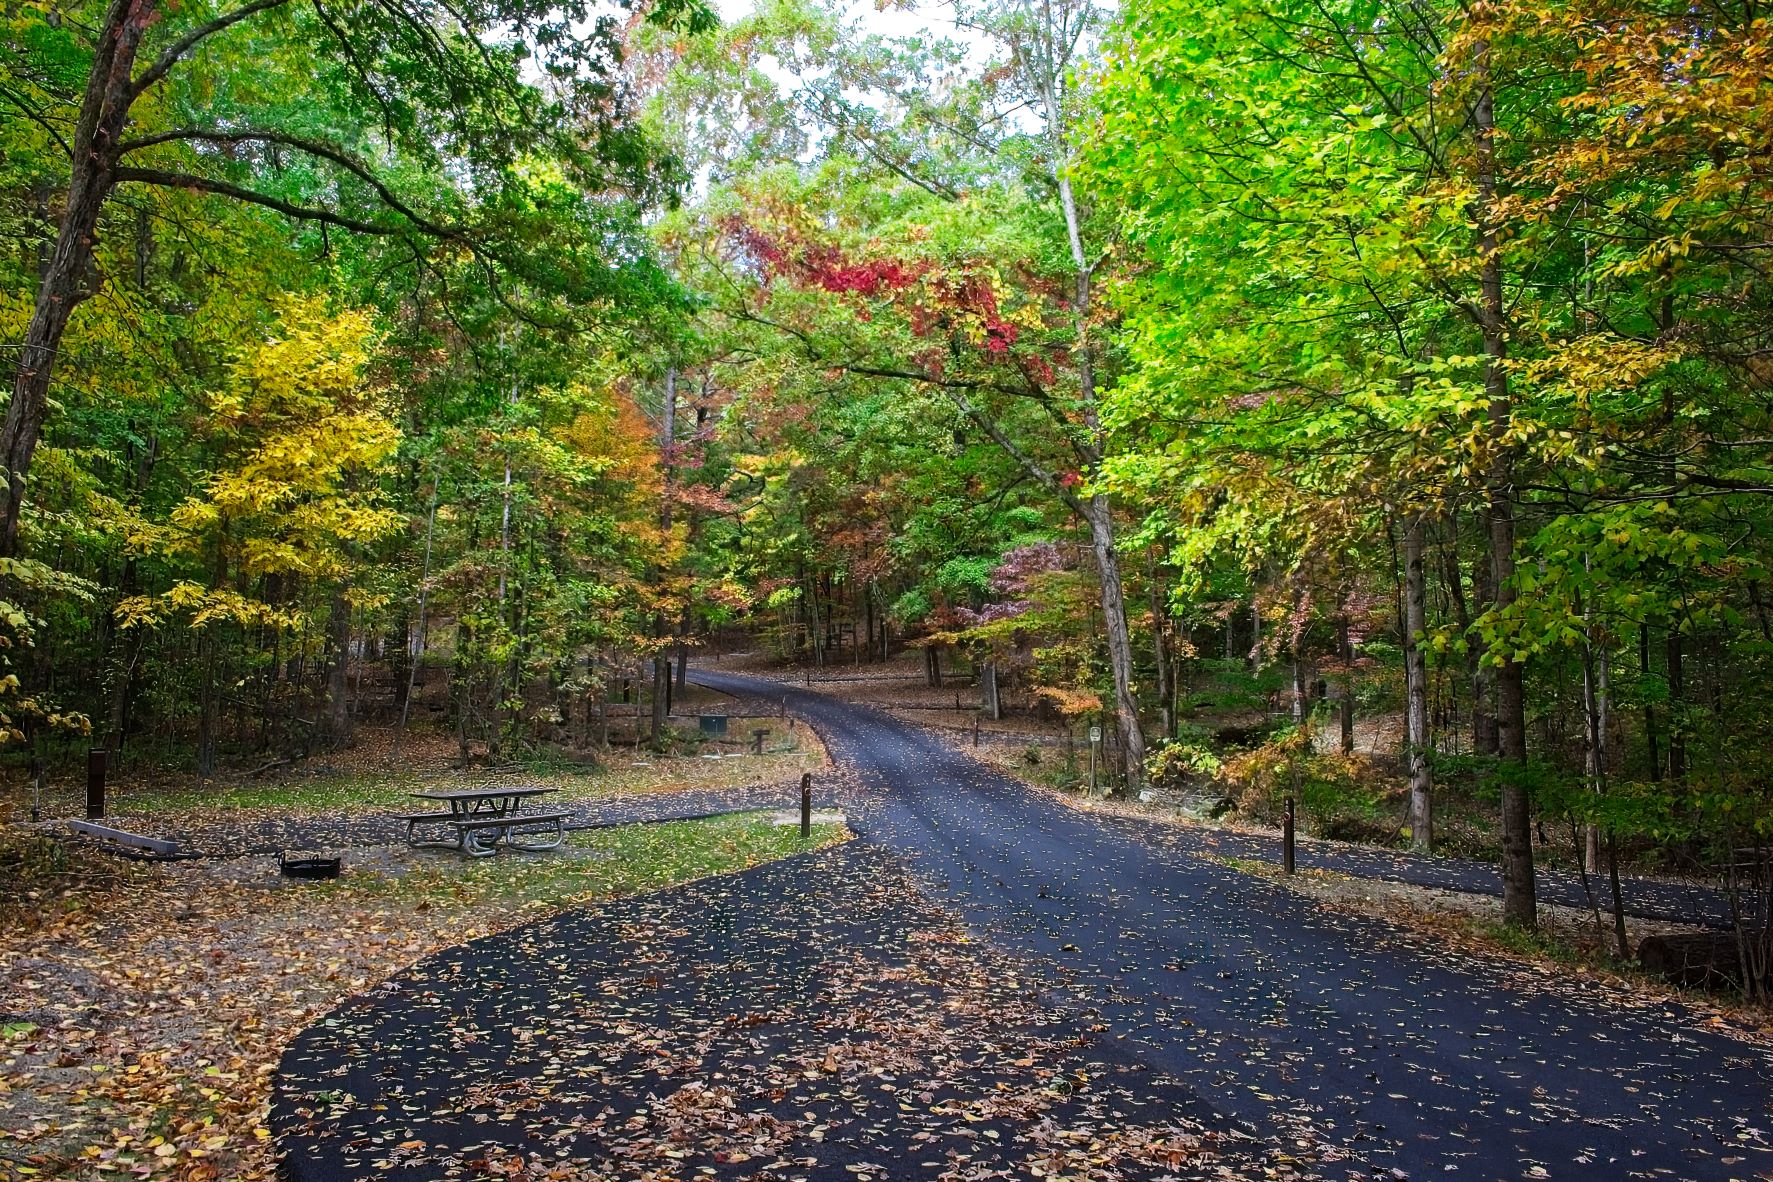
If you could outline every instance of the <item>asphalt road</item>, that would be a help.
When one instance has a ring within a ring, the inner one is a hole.
[[[1007,949],[1050,959],[1070,978],[1070,990],[1100,999],[1103,1019],[1161,1070],[1177,1076],[1223,1110],[1271,1132],[1305,1129],[1359,1154],[1368,1167],[1469,1180],[1547,1177],[1726,1179],[1773,1178],[1773,1054],[1705,1030],[1679,1009],[1646,1008],[1584,982],[1541,983],[1499,964],[1424,947],[1381,924],[1329,914],[1304,897],[1195,855],[1200,836],[1168,826],[1077,813],[948,748],[940,740],[875,710],[753,679],[699,672],[696,681],[716,690],[781,698],[816,726],[835,759],[857,777],[852,811],[864,839],[900,852],[945,902]]]
[[[924,732],[875,711],[785,686],[710,673],[695,678],[712,689],[765,694],[810,719],[839,763],[837,795],[861,838],[842,849],[563,917],[451,950],[298,1037],[281,1066],[272,1125],[300,1180],[472,1177],[525,1147],[593,1165],[591,1177],[1025,1177],[1027,1148],[1069,1122],[1097,1136],[1170,1113],[1185,1126],[1173,1135],[1217,1148],[1146,1171],[1106,1166],[1066,1170],[1066,1177],[1283,1177],[1303,1161],[1322,1177],[1773,1179],[1773,1055],[1676,1007],[1647,1004],[1584,980],[1542,977],[1505,963],[1460,954],[1381,923],[1328,912],[1312,900],[1203,856],[1202,832],[1136,820],[1082,814],[983,767]],[[826,1150],[773,1149],[779,1170],[679,1131],[665,1174],[644,1172],[687,1088],[714,1088],[748,1130],[826,1127]],[[935,1009],[921,1040],[957,1049],[897,1071],[921,1077],[933,1108],[899,1091],[917,1080],[875,1068],[841,1075],[841,1085],[805,1094],[833,1063],[817,1049],[844,1030],[845,1045],[889,1046],[880,1016]],[[980,1084],[997,1096],[1020,1094],[1017,1070],[1099,1081],[1064,1103],[1095,1106],[1012,1117],[957,1158],[930,1148],[955,1142],[972,1127],[957,1115]],[[964,960],[920,963],[937,915],[957,917],[984,940],[949,949]],[[975,981],[974,993],[906,993],[907,983]],[[1003,1014],[996,1040],[962,1018]],[[1042,1032],[1064,1049],[1020,1051]],[[1068,1053],[1092,1058],[1086,1069],[1059,1060]],[[848,1011],[859,993],[886,991]]]

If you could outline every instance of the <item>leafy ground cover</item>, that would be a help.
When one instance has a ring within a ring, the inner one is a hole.
[[[579,832],[558,852],[470,862],[447,852],[390,849],[348,861],[346,875],[334,883],[296,883],[279,878],[267,856],[140,867],[65,849],[40,836],[5,830],[0,859],[8,874],[0,934],[0,1022],[0,1177],[154,1176],[185,1180],[266,1178],[274,1170],[265,1108],[276,1060],[289,1039],[348,994],[363,992],[433,951],[569,907],[749,867],[808,847],[767,813]],[[841,824],[818,825],[811,847],[841,839]]]
[[[1296,1157],[1258,1141],[1189,1087],[1138,1058],[1086,1007],[1053,997],[1053,966],[1007,953],[977,938],[892,851],[861,841],[757,870],[563,915],[436,956],[301,1035],[285,1059],[272,1121],[296,1182],[371,1177],[393,1181],[494,1177],[553,1182],[688,1178],[755,1179],[1287,1179],[1305,1172]]]

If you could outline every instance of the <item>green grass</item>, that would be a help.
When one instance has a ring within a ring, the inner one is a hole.
[[[440,857],[398,874],[374,872],[348,876],[323,888],[332,892],[467,904],[479,901],[522,901],[538,907],[573,905],[650,891],[713,875],[730,872],[839,842],[847,836],[842,824],[814,824],[809,840],[802,842],[797,825],[775,825],[770,812],[746,812],[696,820],[632,825],[573,833],[559,850],[527,854],[511,850],[492,858]]]
[[[493,780],[557,788],[566,799],[592,798],[627,792],[729,787],[788,778],[823,766],[820,754],[798,748],[713,761],[693,755],[668,757],[622,750],[610,753],[601,767],[537,767],[502,771],[495,777],[482,769],[422,774],[409,768],[299,775],[285,779],[127,790],[114,794],[113,810],[125,813],[161,813],[194,810],[275,810],[321,812],[357,809],[414,807],[410,792],[428,787],[467,787]]]
[[[426,786],[423,778],[410,771],[390,771],[371,774],[334,774],[269,781],[128,791],[113,796],[112,807],[123,812],[159,813],[202,809],[327,811],[347,808],[405,806],[414,804],[409,794]]]

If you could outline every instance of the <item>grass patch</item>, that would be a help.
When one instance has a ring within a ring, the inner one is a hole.
[[[157,788],[119,793],[113,800],[118,811],[146,813],[177,812],[206,809],[327,811],[368,807],[404,807],[415,804],[409,794],[426,786],[427,781],[415,772],[394,770],[373,774],[324,774],[272,781]]]
[[[530,854],[511,850],[487,859],[450,858],[428,860],[425,865],[397,874],[372,871],[320,886],[322,890],[345,895],[367,895],[438,903],[453,907],[491,901],[516,901],[543,908],[586,904],[609,898],[656,890],[713,875],[727,873],[834,843],[848,836],[843,824],[814,825],[809,839],[802,842],[797,825],[776,825],[771,812],[747,812],[694,820],[630,825],[571,833],[561,849]]]
[[[320,771],[276,780],[158,786],[117,792],[112,802],[116,812],[154,814],[205,810],[321,812],[376,809],[406,810],[418,806],[410,794],[420,789],[481,786],[493,781],[556,788],[562,799],[588,799],[620,794],[731,787],[790,778],[823,767],[823,752],[799,748],[716,760],[693,756],[660,756],[622,752],[606,754],[604,765],[545,764],[494,773],[480,768],[466,770],[393,768],[343,772]]]

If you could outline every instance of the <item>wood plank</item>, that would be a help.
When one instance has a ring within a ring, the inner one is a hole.
[[[145,836],[82,820],[71,820],[67,823],[71,829],[83,835],[125,846],[148,851],[160,855],[172,855],[178,852],[177,842]]]

